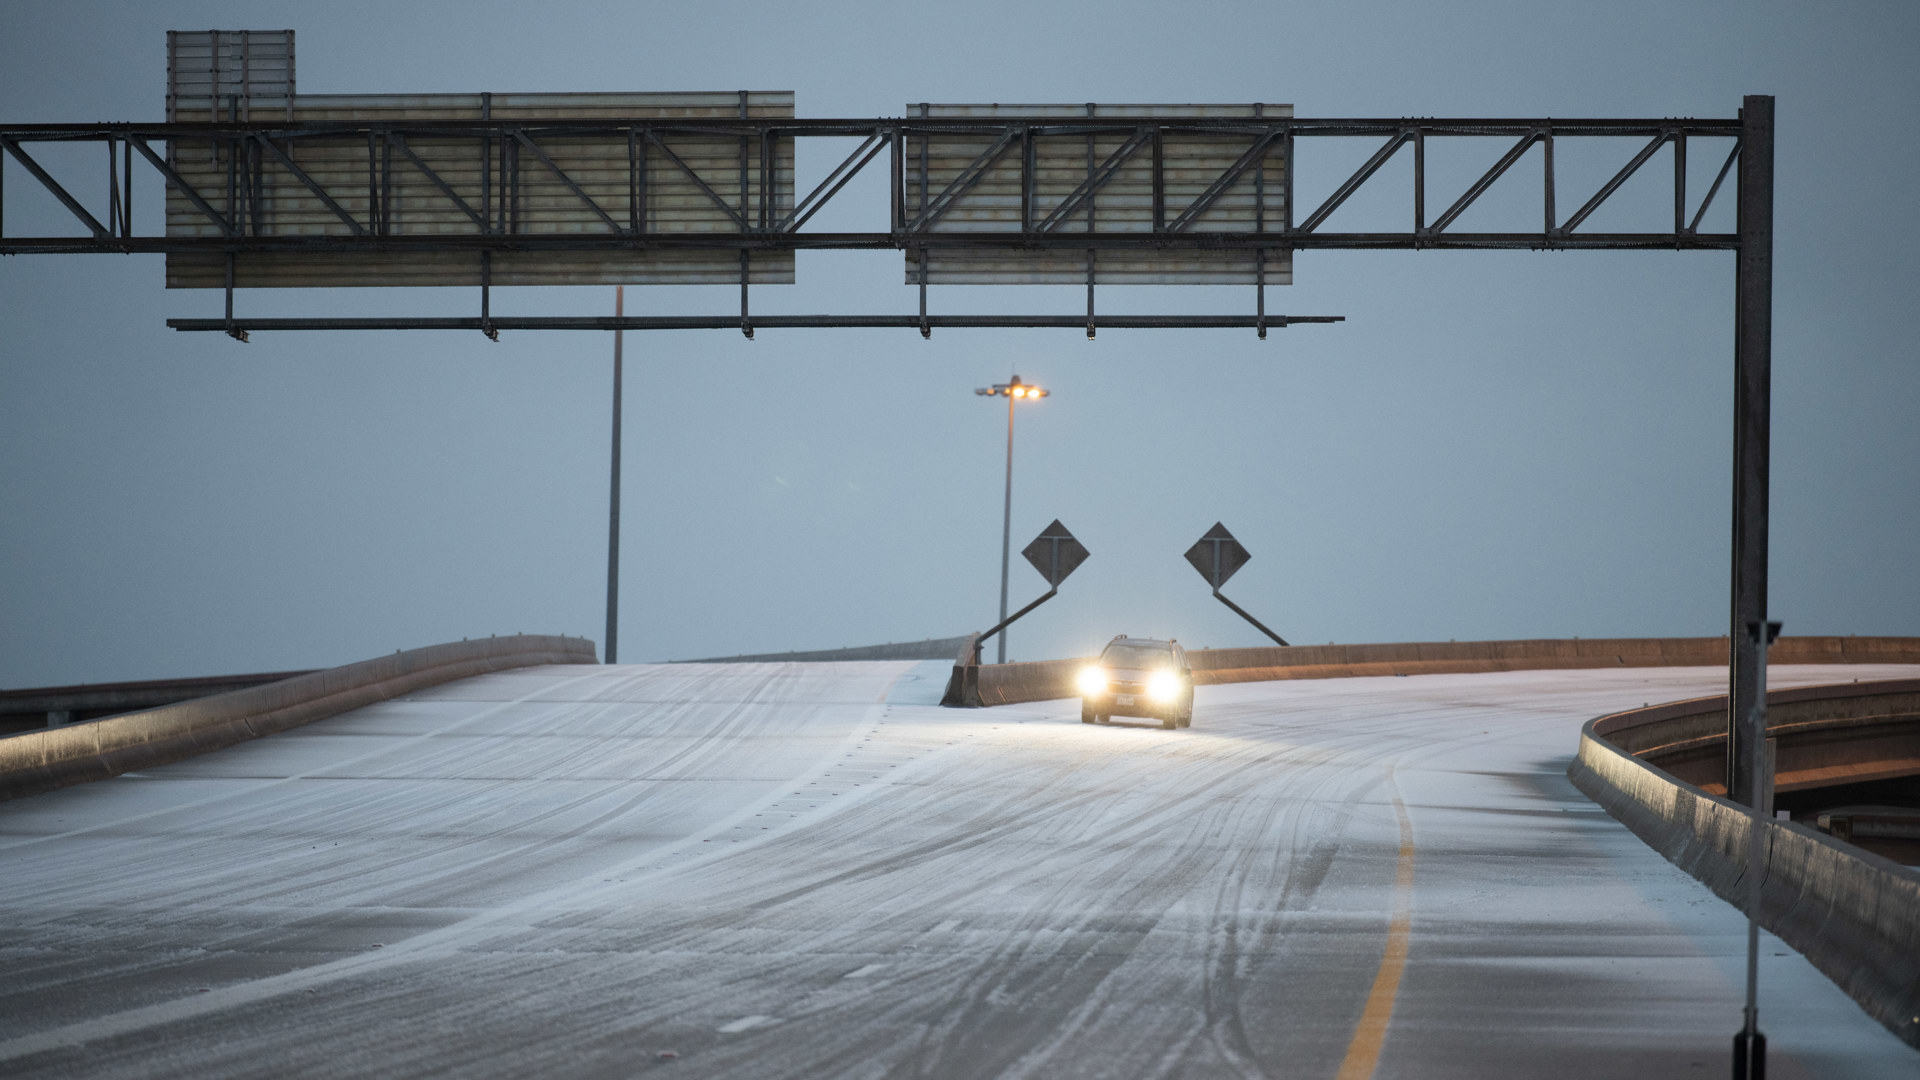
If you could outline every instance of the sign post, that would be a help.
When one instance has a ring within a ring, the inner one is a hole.
[[[1003,632],[1008,626],[1056,595],[1060,584],[1089,557],[1090,552],[1056,519],[1020,553],[1048,581],[1049,589],[1046,593],[984,632],[970,636],[956,663],[941,705],[975,707],[981,706],[978,687],[981,642]]]
[[[605,642],[605,664],[617,663],[619,547],[622,440],[622,379],[623,375],[622,332],[616,329],[614,338],[611,437],[610,493]],[[624,286],[616,286],[616,320],[623,315]]]
[[[1185,553],[1185,558],[1210,584],[1213,596],[1281,646],[1288,646],[1288,642],[1223,595],[1220,590],[1227,580],[1251,559],[1251,555],[1221,523],[1217,523]]]

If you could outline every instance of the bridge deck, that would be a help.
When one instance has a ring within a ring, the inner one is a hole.
[[[1077,702],[940,711],[943,664],[872,663],[534,668],[470,679],[165,768],[0,805],[0,1071],[10,1076],[629,1076],[660,1064],[697,1076],[1326,1076],[1376,1060],[1378,1077],[1721,1075],[1738,1020],[1745,921],[1595,808],[1563,778],[1580,722],[1604,711],[1723,690],[1722,671],[1641,668],[1203,686],[1191,731],[1078,724]],[[1760,1004],[1776,1077],[1912,1075],[1920,1058],[1866,1017],[1802,959],[1767,937]],[[1773,668],[1773,685],[1914,675],[1920,668]]]

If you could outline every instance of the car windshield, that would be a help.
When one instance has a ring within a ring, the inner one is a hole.
[[[1102,655],[1101,663],[1109,668],[1142,669],[1171,666],[1172,653],[1170,648],[1139,645],[1116,645],[1108,646]]]

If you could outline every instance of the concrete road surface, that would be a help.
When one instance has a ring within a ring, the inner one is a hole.
[[[1715,692],[1725,676],[1709,669],[1645,669],[1286,682],[1201,688],[1191,731],[1081,725],[1074,701],[970,711],[934,708],[946,672],[937,662],[541,668],[474,678],[162,769],[0,805],[0,1075],[11,1077],[1163,1077],[1705,1077],[1725,1075],[1745,971],[1742,916],[1659,858],[1574,790],[1562,775],[1584,719],[1619,708]],[[1872,1022],[1799,956],[1766,937],[1761,1008],[1775,1077],[1920,1077],[1920,1057]],[[1773,685],[1914,675],[1920,668],[1773,668]]]

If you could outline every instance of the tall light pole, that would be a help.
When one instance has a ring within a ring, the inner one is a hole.
[[[1023,383],[1016,373],[1008,384],[996,384],[990,388],[976,388],[975,393],[982,396],[1006,396],[1008,403],[1007,453],[1003,525],[1002,563],[999,600],[999,617],[1002,622],[1006,622],[1008,601],[1008,583],[1010,564],[1010,527],[1014,418],[1014,406],[1017,401],[1049,396],[1049,391]],[[997,663],[1005,663],[1007,652],[1007,633],[1003,630],[998,636]]]
[[[622,431],[622,331],[615,329],[612,402],[609,533],[605,644],[605,663],[612,664],[617,661],[619,540]],[[623,286],[616,286],[616,318],[623,316]]]

